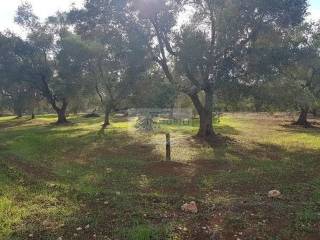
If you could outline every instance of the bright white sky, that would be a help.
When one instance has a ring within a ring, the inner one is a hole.
[[[81,6],[85,0],[28,0],[28,2],[32,4],[34,13],[42,19],[44,19],[49,16],[54,14],[58,11],[62,11],[70,9],[73,3],[77,6]],[[7,29],[13,30],[16,32],[20,32],[20,28],[14,24],[14,17],[16,13],[17,7],[24,1],[20,0],[0,0],[0,31]]]
[[[70,9],[70,8],[73,3],[77,6],[81,6],[85,0],[29,0],[33,7],[35,14],[42,19],[44,19],[58,11],[62,11]],[[19,33],[21,32],[21,29],[15,25],[13,21],[17,7],[21,4],[22,0],[0,0],[0,31],[7,29],[9,29]],[[320,0],[309,0],[310,6],[309,12],[312,14],[308,17],[313,20],[320,20]]]
[[[311,12],[310,18],[314,20],[320,20],[320,0],[311,0],[309,1],[310,5],[310,10],[309,8],[310,14]]]

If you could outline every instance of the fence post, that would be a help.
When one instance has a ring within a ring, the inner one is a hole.
[[[170,137],[170,133],[167,133],[166,136],[166,161],[171,161],[171,146]]]

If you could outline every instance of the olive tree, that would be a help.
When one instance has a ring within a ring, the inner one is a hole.
[[[85,73],[83,71],[83,58],[81,49],[82,45],[77,41],[72,41],[77,38],[69,31],[69,27],[66,22],[66,15],[61,13],[49,18],[45,23],[40,22],[38,17],[33,14],[31,5],[27,3],[23,3],[18,9],[15,21],[22,26],[29,32],[26,40],[14,36],[11,40],[17,39],[18,44],[14,44],[13,40],[10,48],[7,49],[15,55],[15,65],[19,70],[19,78],[42,95],[57,114],[59,124],[67,123],[66,113],[70,100],[82,93],[84,86]],[[3,70],[7,72],[11,69],[8,66]]]
[[[138,24],[142,25],[151,39],[149,47],[153,60],[159,64],[167,78],[177,89],[190,97],[200,117],[200,127],[197,135],[203,138],[212,138],[215,134],[212,123],[214,93],[224,84],[234,82],[246,84],[252,84],[263,79],[257,72],[263,70],[263,74],[274,71],[277,66],[277,61],[269,61],[278,51],[271,51],[276,48],[277,42],[272,39],[262,40],[269,36],[277,36],[279,40],[287,28],[298,24],[303,20],[307,7],[307,0],[246,0],[242,1],[236,0],[183,0],[179,1],[169,0],[132,0],[130,6],[136,11],[139,18]],[[187,16],[192,20],[177,28],[180,15]],[[204,101],[199,98],[201,94],[205,94]],[[262,70],[257,66],[263,66]]]
[[[86,42],[90,45],[91,56],[88,60],[87,71],[89,74],[90,83],[94,87],[104,109],[105,115],[103,126],[104,130],[110,123],[109,114],[122,107],[123,103],[133,91],[138,81],[143,78],[147,67],[147,39],[143,34],[139,27],[134,25],[127,7],[127,1],[122,0],[116,1],[104,1],[88,0],[83,9],[74,9],[69,14],[69,20],[75,27],[77,33],[82,36],[82,40]]]

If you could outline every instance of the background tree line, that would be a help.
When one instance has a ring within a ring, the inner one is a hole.
[[[318,24],[305,22],[308,4],[306,0],[165,0],[87,0],[83,8],[50,16],[43,22],[33,13],[31,4],[23,3],[18,9],[15,21],[27,30],[27,37],[23,38],[10,32],[1,32],[0,37],[0,112],[11,111],[19,117],[26,113],[34,116],[34,112],[53,111],[57,113],[59,124],[67,123],[67,112],[94,111],[99,110],[104,112],[103,129],[110,124],[109,115],[118,110],[133,107],[174,107],[176,103],[183,100],[183,105],[193,107],[200,119],[198,137],[211,139],[216,135],[212,124],[214,111],[301,111],[297,123],[308,127],[307,117],[309,112],[315,112],[319,107],[320,86],[319,73],[319,55],[320,33]]]

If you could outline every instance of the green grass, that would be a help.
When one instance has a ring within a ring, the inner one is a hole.
[[[132,228],[126,229],[122,229],[121,232],[121,236],[123,239],[132,240],[158,240],[167,239],[170,237],[168,233],[168,229],[164,226],[156,227],[148,225],[139,225],[137,226]]]
[[[140,133],[134,130],[134,119],[114,119],[110,128],[103,133],[98,131],[103,119],[86,119],[76,116],[70,116],[73,124],[65,126],[54,126],[55,117],[51,115],[43,115],[34,120],[6,117],[0,118],[0,239],[20,240],[25,239],[56,239],[61,236],[65,239],[92,239],[94,235],[99,239],[141,240],[148,239],[208,239],[213,232],[219,232],[224,239],[234,239],[236,234],[241,239],[285,239],[302,240],[319,239],[320,231],[320,130],[290,127],[285,119],[274,118],[264,115],[229,114],[222,117],[221,121],[215,124],[216,132],[234,139],[230,143],[218,146],[210,146],[192,137],[197,131],[197,122],[187,126],[162,124],[155,133]],[[171,132],[173,163],[164,162],[165,155],[164,148],[165,132]],[[199,213],[194,215],[181,212],[180,207],[184,202],[195,200],[199,207]],[[278,188],[283,194],[282,199],[268,199],[267,191]],[[77,231],[80,226],[83,230]]]

